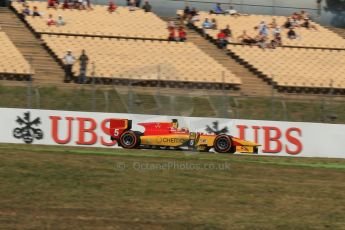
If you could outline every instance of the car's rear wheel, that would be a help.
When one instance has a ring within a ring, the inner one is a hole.
[[[216,152],[221,153],[229,153],[231,151],[232,147],[232,142],[231,138],[227,135],[218,135],[215,139],[214,144],[214,148]]]
[[[120,138],[120,144],[123,148],[130,149],[137,148],[140,144],[140,136],[139,134],[132,131],[127,131],[123,133]]]

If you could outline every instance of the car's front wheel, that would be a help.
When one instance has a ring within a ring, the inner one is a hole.
[[[230,136],[221,134],[216,137],[214,143],[214,148],[216,152],[221,153],[229,153],[231,151],[232,147],[232,141]]]
[[[120,140],[120,144],[123,148],[130,149],[137,148],[140,144],[140,136],[139,134],[132,131],[125,131],[121,136],[119,142]]]

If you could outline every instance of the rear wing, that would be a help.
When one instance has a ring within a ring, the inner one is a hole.
[[[132,120],[124,119],[110,119],[110,132],[111,140],[118,140],[122,134],[124,132],[131,129],[132,127]]]

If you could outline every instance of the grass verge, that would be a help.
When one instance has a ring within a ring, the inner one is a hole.
[[[345,174],[345,161],[337,159],[291,158],[212,154],[196,154],[171,151],[161,151],[85,148],[15,145],[0,145],[0,229],[7,229],[183,229],[342,229],[345,225],[345,200],[343,179]]]

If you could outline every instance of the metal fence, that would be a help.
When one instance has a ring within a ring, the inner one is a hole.
[[[18,87],[2,86],[0,81],[0,107],[43,109],[75,111],[86,111],[120,113],[152,114],[163,115],[213,117],[226,118],[271,120],[316,122],[339,123],[345,123],[345,101],[332,95],[325,95],[307,99],[287,98],[273,92],[270,97],[255,97],[235,95],[232,91],[224,90],[206,90],[183,88],[141,87],[137,87],[130,84],[126,86],[88,84],[77,86],[73,84],[65,88],[34,86],[31,81],[27,81],[26,87]]]

